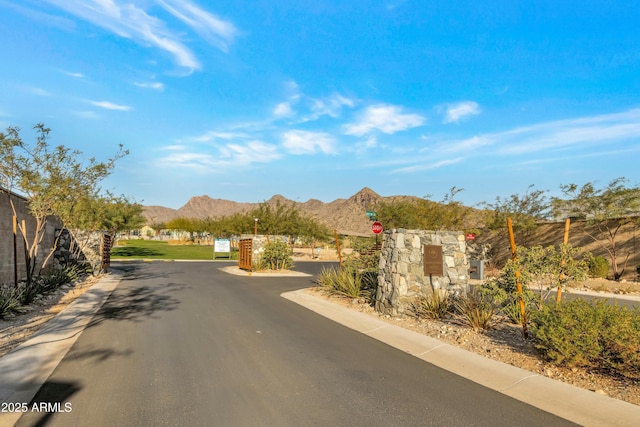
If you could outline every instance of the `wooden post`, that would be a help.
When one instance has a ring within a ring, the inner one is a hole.
[[[339,238],[337,233],[337,229],[334,229],[334,233],[336,244],[337,250],[340,266],[342,269],[342,258],[339,240]]]
[[[13,217],[13,247],[14,269],[14,286],[17,287],[18,285],[18,270],[17,247],[17,218],[14,214]]]
[[[562,281],[564,277],[564,273],[561,269],[558,286],[556,299],[556,303],[560,303],[561,301],[563,289],[562,288]],[[568,240],[570,224],[570,220],[571,219],[567,218],[565,224],[564,235],[563,240],[563,244],[566,245],[568,244]],[[564,257],[561,261],[561,268],[563,268],[565,264]]]
[[[520,281],[520,272],[519,268],[516,268],[515,276],[516,278],[516,284],[521,317],[522,319],[523,335],[526,340],[528,337],[528,330],[526,316],[525,306],[523,298],[523,294],[522,285]],[[513,261],[517,261],[516,247],[511,218],[509,216],[507,219],[507,223],[509,234],[510,243],[512,259]]]
[[[30,252],[29,250],[26,225],[26,221],[23,219],[21,222],[21,229],[24,245],[25,263],[26,267],[27,283],[30,285],[32,281],[32,274],[31,276],[32,269],[32,265],[31,267],[32,260],[30,256]]]

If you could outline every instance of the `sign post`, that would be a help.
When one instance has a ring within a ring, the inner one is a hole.
[[[376,221],[372,223],[372,229],[373,233],[377,235],[381,233],[383,231],[383,227],[381,223],[378,221]]]
[[[376,236],[376,247],[378,244],[378,235],[383,232],[383,227],[381,223],[378,221],[376,221],[372,223],[372,231]]]

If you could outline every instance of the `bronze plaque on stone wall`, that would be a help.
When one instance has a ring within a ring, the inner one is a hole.
[[[440,276],[444,276],[443,263],[443,257],[442,246],[438,245],[423,245],[423,260],[424,272],[425,276],[429,275]]]

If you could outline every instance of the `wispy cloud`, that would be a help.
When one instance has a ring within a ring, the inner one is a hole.
[[[26,86],[25,85],[24,90],[29,93],[37,96],[48,97],[52,95],[50,92],[44,89],[38,87],[30,86]]]
[[[277,118],[289,117],[293,115],[293,111],[290,102],[282,102],[278,104],[277,104],[273,111],[273,115]]]
[[[354,107],[355,103],[354,100],[337,93],[335,93],[325,98],[312,99],[311,110],[311,115],[307,117],[307,120],[314,120],[325,115],[335,118],[339,117],[342,111],[343,107]]]
[[[283,136],[283,146],[290,154],[312,154],[318,151],[328,154],[332,154],[336,152],[334,138],[328,134],[323,132],[316,132],[297,130],[287,131]]]
[[[159,91],[163,91],[165,87],[163,83],[159,82],[134,82],[133,85],[143,88],[156,90]]]
[[[226,52],[238,33],[233,24],[218,17],[197,6],[189,0],[159,0],[155,2],[139,2],[135,3],[125,0],[45,0],[69,13],[100,27],[112,32],[121,37],[128,38],[144,46],[151,45],[172,55],[175,61],[179,66],[194,70],[200,69],[201,65],[193,52],[185,43],[179,33],[168,28],[167,23],[158,17],[151,15],[141,7],[145,4],[149,9],[157,5],[184,23],[209,43]]]
[[[264,163],[273,161],[281,157],[275,145],[266,143],[262,141],[251,141],[246,144],[228,144],[220,149],[224,159],[233,165],[244,165],[254,163]]]
[[[220,140],[245,139],[249,137],[249,135],[245,133],[224,131],[209,131],[201,135],[195,137],[185,138],[189,141],[199,142],[204,143],[212,142],[216,140]]]
[[[357,122],[344,125],[343,129],[345,134],[359,136],[364,136],[376,130],[387,134],[392,134],[401,131],[420,126],[425,122],[424,117],[418,114],[404,113],[402,107],[394,105],[383,104],[368,107]]]
[[[464,160],[463,156],[451,159],[447,159],[432,163],[427,162],[421,164],[396,169],[390,172],[392,173],[409,173],[427,170],[432,170],[447,166],[458,163]]]
[[[158,2],[163,8],[189,26],[207,41],[226,53],[230,44],[239,32],[233,24],[218,17],[200,8],[193,3],[187,0],[158,0]]]
[[[64,71],[64,70],[61,72],[68,76],[76,78],[81,79],[85,78],[85,75],[81,73],[77,72]]]
[[[87,101],[92,105],[105,109],[109,110],[124,111],[129,111],[133,109],[131,106],[117,104],[107,101]]]
[[[209,150],[194,149],[184,145],[170,145],[163,148],[171,153],[159,159],[158,165],[184,168],[202,173],[211,173],[227,171],[240,166],[247,166],[256,163],[267,163],[283,157],[278,151],[277,146],[257,140],[252,140],[244,143],[229,143],[214,147],[214,153]]]
[[[445,115],[443,123],[450,123],[457,122],[468,116],[473,115],[478,115],[481,111],[479,105],[473,101],[465,101],[454,104],[447,105],[445,109]]]
[[[531,126],[517,128],[510,131],[489,135],[499,146],[498,153],[508,155],[515,155],[542,151],[564,149],[575,146],[581,146],[597,144],[603,144],[620,141],[631,140],[640,138],[640,109],[634,109],[626,112],[543,123]]]
[[[79,117],[89,119],[98,119],[100,116],[94,111],[76,111],[72,114],[74,114]]]

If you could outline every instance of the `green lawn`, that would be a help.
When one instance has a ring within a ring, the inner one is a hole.
[[[111,251],[111,257],[113,260],[124,259],[166,259],[189,260],[213,260],[213,247],[209,245],[170,245],[165,241],[143,240],[120,240],[117,246],[113,247]],[[217,259],[227,259],[228,253],[217,253]],[[237,259],[237,251],[232,251],[232,259]]]

